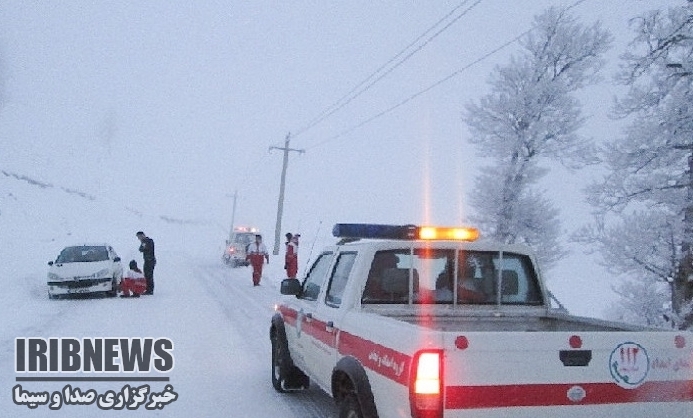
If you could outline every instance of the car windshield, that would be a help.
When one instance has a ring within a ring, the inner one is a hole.
[[[56,263],[89,262],[105,261],[109,259],[107,247],[101,246],[74,246],[72,247],[67,247],[63,249],[56,260]]]
[[[234,238],[234,242],[246,245],[252,242],[254,239],[255,234],[253,233],[237,233]]]

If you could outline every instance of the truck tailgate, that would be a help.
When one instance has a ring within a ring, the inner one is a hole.
[[[445,333],[444,340],[446,354],[444,370],[446,416],[482,416],[500,408],[504,409],[504,417],[526,416],[530,417],[555,416],[560,411],[565,414],[565,406],[576,407],[575,416],[595,416],[662,417],[672,413],[678,416],[693,416],[693,358],[692,353],[693,337],[685,332],[675,337],[670,333],[655,332],[489,332]]]

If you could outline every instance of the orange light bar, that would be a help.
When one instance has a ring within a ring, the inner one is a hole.
[[[479,238],[479,231],[475,228],[449,227],[419,227],[419,239],[426,240],[451,240],[474,241]]]

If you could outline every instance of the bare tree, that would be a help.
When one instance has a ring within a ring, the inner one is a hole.
[[[470,201],[474,211],[473,220],[495,239],[508,243],[525,243],[538,249],[544,263],[549,265],[566,254],[559,244],[560,224],[557,210],[535,185],[547,172],[538,166],[542,158],[557,160],[569,167],[579,167],[592,162],[595,154],[591,142],[577,134],[584,121],[575,92],[598,80],[597,74],[603,63],[602,57],[611,44],[611,36],[598,22],[588,27],[580,24],[564,10],[552,8],[535,18],[533,30],[521,40],[521,52],[513,56],[508,65],[496,68],[491,75],[492,92],[480,100],[479,104],[467,104],[464,118],[472,133],[471,142],[476,145],[479,154],[493,161],[476,180]]]
[[[674,311],[672,317],[680,328],[689,328],[693,322],[690,307],[693,296],[693,89],[693,2],[665,11],[653,11],[633,20],[635,37],[628,51],[623,56],[623,66],[616,79],[630,88],[628,93],[615,104],[615,115],[632,120],[621,137],[609,140],[601,152],[609,173],[603,179],[587,188],[588,200],[596,209],[596,226],[584,230],[581,239],[595,243],[609,256],[605,259],[617,270],[645,281],[669,280],[671,284],[671,306]],[[659,228],[657,235],[668,240],[667,245],[653,245],[651,229]],[[638,262],[627,266],[616,262],[620,258]],[[641,226],[639,233],[622,225],[627,224]],[[608,228],[610,222],[623,226]],[[640,248],[640,252],[632,252],[631,248]],[[652,221],[643,223],[638,218]]]
[[[676,270],[681,227],[676,217],[662,209],[658,210],[651,209],[618,214],[620,215],[606,224],[600,221],[583,228],[573,237],[578,241],[588,244],[589,252],[598,254],[602,264],[609,272],[623,278],[613,289],[621,298],[620,303],[612,308],[610,315],[615,315],[615,319],[626,319],[631,322],[649,325],[660,325],[667,321],[671,323],[679,323],[681,319],[673,310],[671,298]]]

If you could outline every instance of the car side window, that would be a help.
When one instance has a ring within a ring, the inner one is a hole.
[[[302,299],[315,301],[318,297],[323,284],[327,275],[328,270],[332,260],[332,252],[328,252],[320,255],[310,269],[303,283],[303,288],[300,297]]]
[[[325,302],[328,306],[339,307],[342,301],[342,296],[346,286],[347,281],[356,257],[356,252],[350,252],[348,253],[340,253],[336,262],[328,287]]]
[[[78,250],[77,248],[73,247],[68,247],[64,249],[63,249],[59,255],[56,260],[56,263],[60,264],[61,263],[67,263],[76,261]]]

